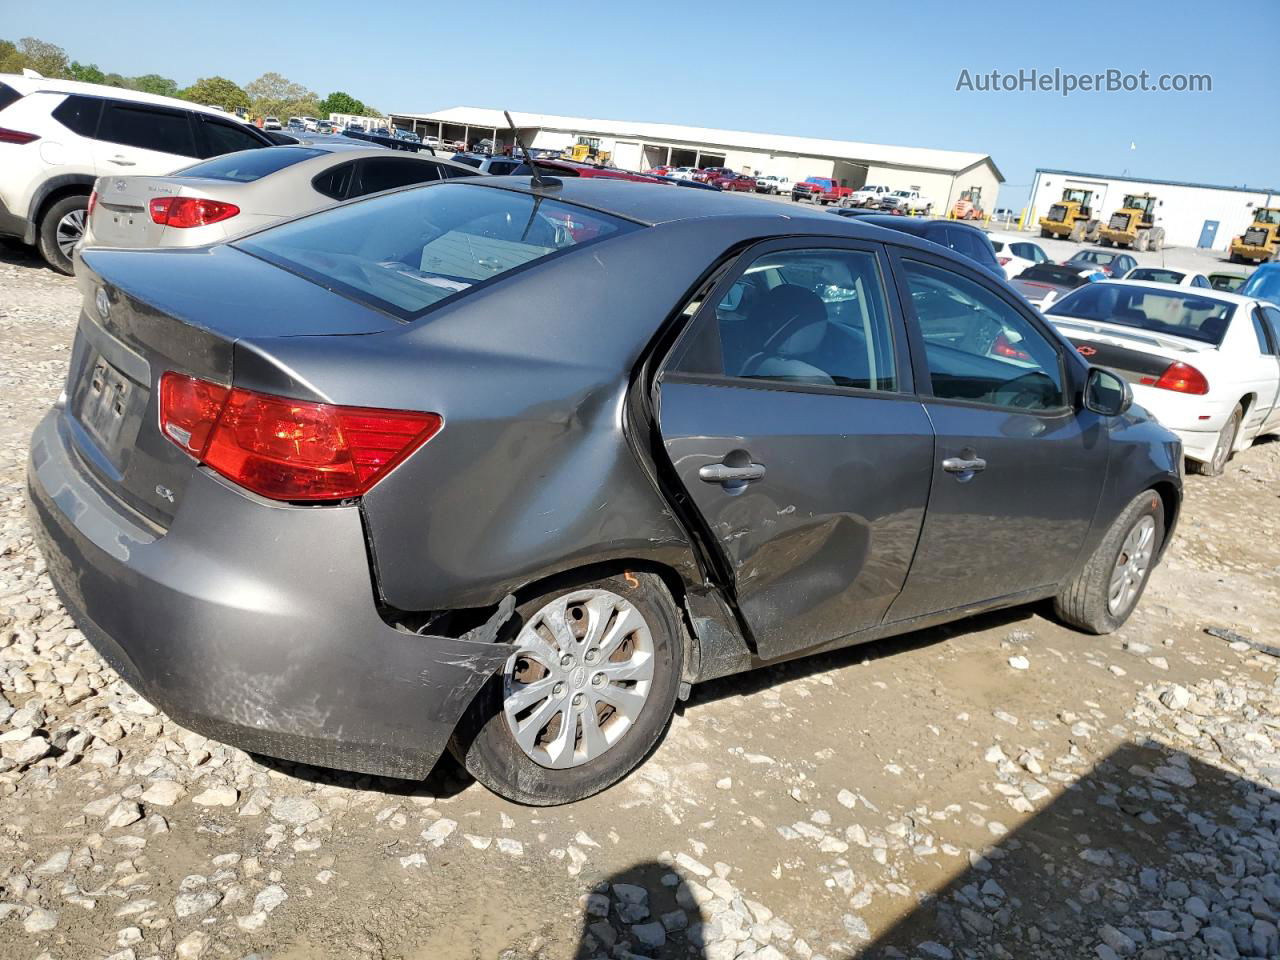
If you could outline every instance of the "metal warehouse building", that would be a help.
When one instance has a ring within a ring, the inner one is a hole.
[[[812,176],[829,176],[854,189],[870,182],[894,189],[916,189],[933,203],[936,212],[948,210],[964,191],[974,191],[984,209],[994,210],[1003,176],[990,157],[985,154],[680,126],[670,124],[596,119],[522,113],[513,115],[523,140],[530,148],[564,149],[584,139],[612,154],[612,163],[621,169],[642,170],[657,166],[724,166],[753,175],[784,175],[796,181]],[[512,144],[511,134],[501,110],[470,107],[455,107],[432,113],[390,113],[391,122],[397,127],[449,141],[461,140],[469,144],[488,138],[495,141],[495,153]]]
[[[1093,191],[1092,215],[1106,223],[1114,212],[1122,207],[1125,195],[1149,193],[1157,198],[1155,223],[1165,229],[1165,245],[1226,250],[1234,236],[1241,235],[1252,220],[1255,208],[1278,205],[1280,193],[1273,189],[1257,189],[1107,175],[1052,169],[1037,169],[1031,195],[1031,227],[1061,198],[1065,188],[1081,188]]]

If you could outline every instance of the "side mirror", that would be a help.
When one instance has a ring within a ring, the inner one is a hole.
[[[1083,404],[1085,409],[1103,416],[1117,416],[1127,412],[1133,402],[1133,393],[1128,382],[1112,371],[1099,367],[1090,367],[1087,377],[1083,397]]]

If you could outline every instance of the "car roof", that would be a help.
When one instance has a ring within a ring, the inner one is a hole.
[[[1032,242],[1039,238],[1034,238],[1029,234],[1000,231],[984,231],[992,238],[1002,240],[1009,243],[1016,242]]]
[[[1152,281],[1117,279],[1107,279],[1093,282],[1099,286],[1124,286],[1147,289],[1167,294],[1171,292],[1186,296],[1222,301],[1228,303],[1247,306],[1258,301],[1254,298],[1208,288],[1177,287],[1166,283]]]
[[[241,122],[235,114],[204,105],[175,98],[106,85],[52,78],[34,77],[17,74],[0,74],[0,81],[10,86],[24,95],[40,92],[62,93],[98,97],[107,97],[118,100],[159,105],[188,110],[231,119]]]

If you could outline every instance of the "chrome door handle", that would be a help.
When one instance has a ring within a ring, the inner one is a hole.
[[[136,165],[134,161],[130,161],[121,155],[117,155],[110,158],[111,162],[117,165],[126,166],[131,166]]]
[[[987,464],[985,459],[975,457],[971,458],[951,457],[942,460],[942,467],[947,472],[958,474],[971,474],[985,470]]]
[[[699,470],[700,479],[709,483],[717,483],[727,486],[739,486],[761,479],[765,476],[766,470],[764,464],[752,463],[742,466],[732,466],[725,463],[713,463],[702,466]]]

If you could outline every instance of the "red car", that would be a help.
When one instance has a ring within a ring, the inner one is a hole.
[[[613,168],[601,167],[560,159],[547,160],[537,159],[538,170],[554,176],[592,178],[596,177],[618,179],[641,182],[661,183],[666,181],[657,178],[656,176]],[[527,175],[528,171],[526,165],[512,171],[512,175]]]
[[[807,199],[821,205],[843,201],[852,195],[854,191],[830,177],[810,177],[805,180],[794,184],[792,188],[792,199],[796,201]]]
[[[757,184],[755,178],[744,174],[730,172],[710,178],[707,182],[724,190],[743,192],[754,192]]]
[[[658,166],[649,170],[643,171],[643,175],[652,176],[669,176],[671,171],[674,168],[667,166]]]
[[[725,167],[706,167],[695,173],[693,179],[699,182],[708,183],[718,177],[735,175],[734,171]]]

